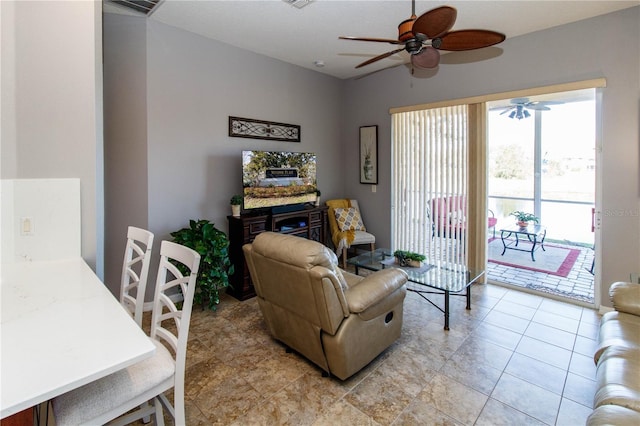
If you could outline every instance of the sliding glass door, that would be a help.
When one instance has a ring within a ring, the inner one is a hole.
[[[489,143],[489,205],[501,222],[514,220],[508,216],[513,211],[519,210],[533,213],[552,228],[556,239],[592,245],[594,240],[591,226],[595,195],[595,89],[559,93],[552,96],[521,99],[532,106],[528,117],[510,117],[511,100],[489,103],[488,139]],[[554,101],[536,100],[546,98]]]
[[[596,89],[579,90],[488,102],[488,205],[498,219],[498,239],[500,228],[515,222],[512,212],[521,211],[535,214],[546,229],[546,246],[569,249],[572,254],[557,268],[552,268],[548,271],[539,264],[523,265],[521,272],[515,272],[513,283],[508,284],[534,286],[538,289],[588,302],[594,302],[594,281],[595,235],[594,218],[596,194]],[[494,282],[510,275],[501,267],[493,272],[490,262],[508,264],[503,255],[493,260],[490,255],[488,278]],[[540,260],[548,259],[551,255],[540,253]],[[527,275],[531,270],[541,272],[537,275]]]

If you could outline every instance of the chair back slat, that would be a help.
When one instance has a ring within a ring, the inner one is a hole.
[[[120,295],[120,301],[123,306],[134,319],[139,326],[142,326],[142,321],[144,300],[147,284],[148,271],[150,263],[153,241],[154,237],[153,233],[143,229],[130,226],[127,233],[127,244],[126,244],[121,278]]]

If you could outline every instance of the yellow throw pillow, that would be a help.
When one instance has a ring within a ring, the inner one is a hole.
[[[354,230],[366,231],[361,219],[360,215],[357,209],[352,207],[348,208],[335,208],[334,210],[338,226],[341,231]]]

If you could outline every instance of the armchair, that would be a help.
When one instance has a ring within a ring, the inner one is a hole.
[[[431,220],[432,237],[438,236],[448,238],[459,238],[463,235],[466,228],[466,196],[462,195],[453,195],[434,198],[429,201],[427,212],[430,222]],[[498,220],[492,210],[488,208],[487,224],[487,228],[492,230],[493,234],[493,238],[495,238],[495,229]]]
[[[344,380],[359,371],[400,337],[407,277],[405,272],[396,268],[385,269],[362,278],[339,269],[337,258],[333,252],[320,243],[294,236],[263,231],[252,243],[242,246],[258,298],[258,302],[269,332],[277,340],[304,356],[327,373]]]
[[[327,201],[329,225],[332,239],[337,255],[341,255],[342,261],[342,268],[346,268],[347,254],[347,249],[353,245],[369,244],[371,252],[375,250],[375,236],[367,231],[362,220],[357,200],[351,199],[336,199]]]

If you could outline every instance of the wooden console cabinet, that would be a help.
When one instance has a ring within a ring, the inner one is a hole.
[[[228,216],[230,245],[229,254],[231,262],[234,266],[234,274],[230,276],[230,286],[227,291],[238,300],[246,300],[256,295],[244,257],[242,246],[253,241],[258,234],[266,231],[270,231],[294,235],[317,241],[326,245],[328,229],[327,206],[309,207],[302,210],[283,213],[253,214],[244,214],[240,216]]]

